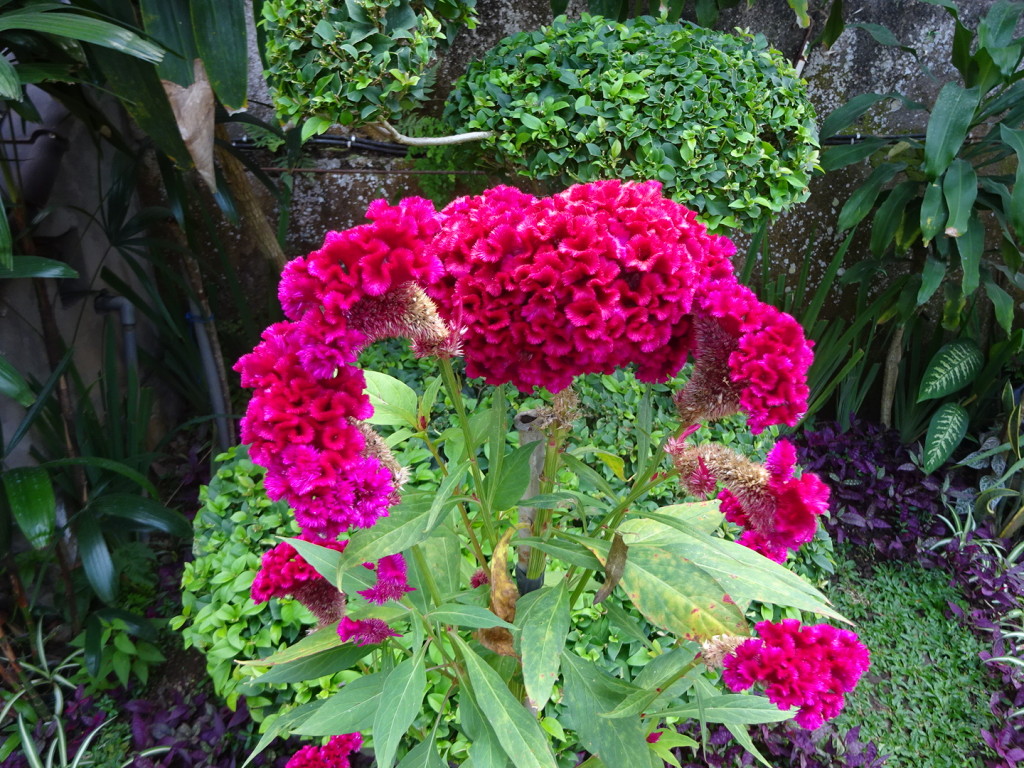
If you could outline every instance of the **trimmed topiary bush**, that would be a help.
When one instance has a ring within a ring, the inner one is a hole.
[[[480,61],[473,63],[450,95],[444,116],[460,131],[493,131],[485,143],[500,164],[530,178],[559,180],[562,184],[612,178],[662,181],[666,195],[697,210],[709,228],[736,227],[751,229],[759,219],[806,199],[809,176],[818,156],[815,116],[804,85],[791,65],[759,35],[731,35],[690,25],[670,24],[645,16],[622,23],[586,14],[579,20],[556,19],[552,26],[507,37]]]

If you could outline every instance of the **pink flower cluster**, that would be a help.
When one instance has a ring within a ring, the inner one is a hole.
[[[362,736],[358,733],[350,733],[330,737],[328,743],[322,747],[308,746],[303,747],[290,758],[285,768],[350,768],[350,755],[362,748]]]
[[[635,363],[641,380],[665,379],[679,371],[692,347],[689,317],[697,287],[710,275],[732,275],[728,259],[735,249],[729,240],[708,233],[691,211],[663,197],[658,182],[630,183],[603,181],[572,187],[561,194],[539,199],[509,187],[496,187],[476,197],[458,199],[441,212],[444,223],[431,249],[445,266],[446,276],[427,290],[449,323],[466,328],[463,340],[468,374],[495,384],[509,381],[525,392],[538,385],[556,392],[568,386],[577,374],[607,372]]]
[[[767,481],[759,487],[739,486],[723,489],[719,496],[722,511],[728,521],[748,528],[740,537],[738,542],[778,562],[784,562],[788,550],[794,551],[813,539],[817,526],[817,518],[828,510],[829,487],[814,473],[805,473],[798,477],[794,475],[796,459],[795,449],[789,441],[781,440],[773,447],[766,460]]]
[[[781,623],[761,622],[755,625],[760,637],[746,640],[724,659],[723,679],[728,687],[735,692],[748,689],[757,683],[764,684],[767,698],[781,709],[799,707],[795,720],[803,728],[814,729],[840,714],[845,702],[845,694],[852,691],[869,665],[871,655],[854,633],[824,624],[803,626],[796,620],[785,620]]]

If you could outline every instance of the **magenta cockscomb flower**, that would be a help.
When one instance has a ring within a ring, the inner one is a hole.
[[[405,594],[415,590],[407,582],[407,568],[404,558],[400,553],[381,558],[376,564],[365,564],[376,572],[377,580],[374,586],[366,590],[362,590],[357,593],[370,602],[381,605],[389,601],[400,600]]]
[[[265,602],[273,597],[281,598],[291,596],[307,607],[322,624],[332,624],[343,617],[346,605],[345,595],[340,591],[302,558],[289,542],[282,542],[263,555],[260,568],[255,577],[251,589],[252,600],[257,603]],[[346,547],[347,542],[317,540],[317,544],[342,553]]]
[[[870,653],[854,633],[824,624],[803,626],[796,620],[785,620],[781,623],[761,622],[755,626],[760,637],[746,640],[724,659],[723,679],[728,687],[736,693],[761,683],[769,700],[781,709],[798,708],[795,720],[803,728],[814,729],[840,714],[845,702],[845,695],[853,690],[870,663]]]
[[[320,747],[310,745],[302,748],[290,758],[285,768],[351,768],[350,755],[362,748],[362,736],[358,733],[350,733],[330,737],[328,743]]]
[[[342,642],[352,642],[356,645],[362,646],[381,643],[388,637],[396,637],[400,635],[392,630],[384,620],[376,618],[372,618],[360,620],[353,620],[346,616],[341,619],[338,625],[337,632]]]
[[[482,377],[489,383],[511,382],[524,392],[538,385],[555,392],[565,388],[577,374],[607,372],[635,363],[641,380],[665,379],[678,371],[691,349],[690,314],[698,284],[712,274],[732,274],[727,258],[735,249],[727,239],[707,233],[691,211],[663,197],[658,182],[632,183],[602,181],[574,186],[559,195],[539,199],[507,187],[494,188],[477,197],[457,200],[441,212],[444,223],[431,248],[446,268],[445,277],[427,289],[447,321],[465,326],[463,345],[469,375]]]
[[[809,391],[805,380],[813,358],[810,343],[796,319],[759,300],[753,292],[730,276],[703,283],[697,297],[695,368],[689,382],[674,398],[683,423],[713,420],[741,411],[748,414],[748,423],[753,433],[758,434],[767,426],[775,424],[795,425],[806,410]]]
[[[681,481],[693,495],[709,496],[717,485],[724,486],[718,495],[721,511],[729,521],[746,528],[738,542],[778,562],[783,562],[790,550],[794,551],[812,539],[817,529],[818,517],[828,509],[829,489],[814,473],[805,473],[799,477],[795,476],[796,460],[795,449],[788,441],[780,440],[769,453],[764,466],[760,466],[724,447],[716,444],[689,446],[677,441],[668,446]]]

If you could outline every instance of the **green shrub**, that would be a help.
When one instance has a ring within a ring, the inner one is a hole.
[[[460,131],[487,130],[495,133],[487,142],[498,162],[530,178],[559,180],[563,183],[609,178],[660,180],[669,196],[698,210],[710,228],[739,227],[750,229],[763,217],[806,199],[809,176],[818,156],[815,116],[804,86],[791,65],[759,35],[730,35],[693,26],[663,23],[647,16],[620,23],[586,14],[579,20],[556,19],[552,26],[508,37],[465,73],[450,96],[444,116]]]
[[[948,585],[948,576],[940,571],[929,571],[915,565],[887,565],[878,568],[870,579],[845,575],[832,591],[838,610],[855,622],[860,639],[872,650],[872,668],[848,699],[846,709],[835,724],[841,730],[860,725],[862,739],[876,742],[881,753],[890,754],[889,766],[923,768],[981,768],[978,730],[995,724],[988,707],[989,686],[978,653],[985,648],[967,627],[945,617],[949,601],[963,602],[956,590]]]
[[[427,71],[440,41],[451,38],[463,25],[472,25],[475,0],[349,0],[343,4],[325,0],[269,0],[263,4],[263,25],[266,31],[266,75],[279,116],[286,121],[306,121],[302,137],[325,132],[332,124],[368,123],[388,120],[395,114],[424,102],[429,92]]]
[[[234,709],[240,696],[253,692],[245,684],[262,669],[236,664],[235,659],[252,660],[263,658],[297,641],[316,621],[298,601],[274,599],[258,605],[250,598],[250,589],[263,553],[273,547],[281,537],[299,533],[286,504],[269,501],[261,481],[266,470],[250,461],[246,447],[239,446],[218,457],[222,463],[209,486],[200,491],[201,506],[195,518],[194,561],[185,565],[182,581],[182,614],[172,619],[171,626],[181,630],[186,647],[194,646],[206,656],[207,668],[216,692]],[[265,716],[264,707],[311,700],[315,691],[306,684],[259,686],[260,695],[247,697],[246,703],[257,722]],[[281,696],[267,696],[280,690]]]

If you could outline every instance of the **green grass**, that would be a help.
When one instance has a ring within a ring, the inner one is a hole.
[[[988,751],[980,740],[980,729],[995,725],[988,708],[988,674],[977,655],[985,646],[968,628],[946,616],[947,600],[963,603],[955,589],[948,586],[948,578],[943,572],[926,570],[915,564],[878,566],[871,578],[852,576],[852,567],[846,568],[828,591],[839,611],[856,623],[856,631],[871,650],[872,665],[855,692],[848,697],[846,708],[836,723],[841,731],[860,724],[862,739],[875,741],[882,753],[890,754],[889,768],[980,768]]]

